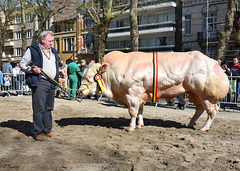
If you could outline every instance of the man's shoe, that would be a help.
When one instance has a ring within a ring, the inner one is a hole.
[[[45,135],[50,137],[57,136],[59,135],[53,132],[49,132],[51,133],[45,134]]]
[[[38,141],[45,141],[46,139],[43,135],[39,135],[34,138]]]

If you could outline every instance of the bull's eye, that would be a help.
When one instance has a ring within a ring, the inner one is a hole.
[[[87,79],[89,82],[93,81],[93,75],[89,75],[87,78]]]

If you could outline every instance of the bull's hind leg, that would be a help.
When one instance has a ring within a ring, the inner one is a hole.
[[[207,119],[205,123],[205,124],[201,130],[201,131],[205,131],[209,130],[210,127],[215,117],[218,110],[218,108],[216,104],[213,104],[208,101],[205,101],[207,102],[203,102],[206,104],[207,110],[206,110],[208,115]]]
[[[200,100],[201,99],[197,98],[199,97],[193,94],[189,94],[189,101],[192,102],[193,102],[194,106],[195,104],[196,110],[194,116],[193,116],[188,125],[188,127],[193,128],[196,121],[201,115],[203,113],[204,109]]]
[[[139,129],[143,128],[141,127],[144,126],[143,117],[143,106],[139,108],[138,115],[138,121],[137,128]]]

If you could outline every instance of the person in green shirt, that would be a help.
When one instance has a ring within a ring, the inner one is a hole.
[[[83,74],[82,73],[80,70],[80,69],[77,63],[78,62],[78,58],[74,58],[74,62],[73,60],[72,62],[68,64],[67,73],[69,81],[69,93],[71,93],[75,98],[76,94],[78,80],[78,76],[82,77]],[[71,100],[74,98],[69,95],[68,98],[70,100]]]

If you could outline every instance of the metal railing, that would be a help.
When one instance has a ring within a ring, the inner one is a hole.
[[[31,93],[31,89],[26,85],[25,76],[25,74],[24,73],[15,75],[11,74],[1,73],[0,76],[0,95],[3,96],[8,96],[8,97],[12,95],[16,95],[20,96],[25,95],[29,95]]]
[[[240,78],[239,76],[228,76],[229,80],[229,88],[228,93],[225,97],[225,98],[218,102],[218,107],[219,105],[220,109],[225,110],[227,108],[231,109],[232,110],[239,109],[240,111],[240,103],[238,89],[240,89],[240,86],[238,86],[238,82],[240,85],[240,81],[237,80]],[[164,98],[165,97],[158,99],[159,100],[155,103],[155,107],[159,106],[158,105],[158,104],[167,106],[168,104],[167,99],[169,98]],[[186,95],[185,93],[184,95],[186,103],[186,106],[193,106],[193,104],[189,102],[187,93]],[[178,102],[177,100],[174,100],[174,107],[175,103],[179,103]],[[166,99],[163,101],[161,101],[161,99]]]

